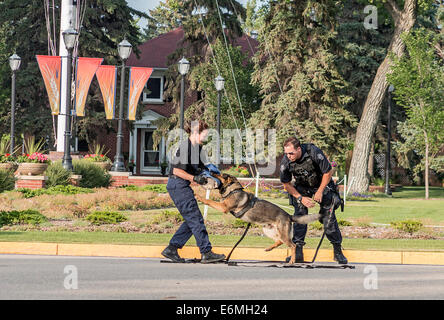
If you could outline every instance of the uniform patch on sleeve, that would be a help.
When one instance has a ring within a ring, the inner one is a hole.
[[[286,167],[283,163],[280,167],[280,171],[282,172],[285,171]]]
[[[318,159],[322,161],[323,159],[324,161],[324,156],[320,153],[318,153],[317,156]]]

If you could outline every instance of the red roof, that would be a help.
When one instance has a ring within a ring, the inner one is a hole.
[[[134,53],[131,54],[127,62],[128,66],[160,68],[167,68],[167,56],[174,52],[181,44],[184,34],[182,27],[180,27],[161,35],[146,42],[139,46],[140,54],[139,60]],[[259,42],[245,34],[243,36],[235,40],[235,45],[240,46],[242,51],[247,54],[251,58],[253,55],[252,50],[256,53]]]

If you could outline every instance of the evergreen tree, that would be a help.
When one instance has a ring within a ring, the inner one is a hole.
[[[234,44],[234,40],[242,35],[242,29],[240,20],[245,19],[245,8],[238,1],[232,0],[179,0],[184,11],[184,16],[181,26],[184,32],[184,38],[178,46],[178,49],[168,57],[168,63],[169,67],[166,73],[166,86],[164,95],[171,98],[176,110],[175,114],[166,119],[155,121],[158,128],[153,135],[154,144],[160,142],[162,136],[166,135],[168,131],[175,127],[179,127],[180,93],[180,81],[181,77],[177,70],[177,62],[184,56],[189,60],[191,69],[203,70],[205,67],[199,68],[200,65],[212,62],[214,51],[214,45],[218,40],[225,44],[225,38],[229,47]],[[185,122],[187,122],[203,115],[203,109],[195,107],[187,112]],[[185,96],[192,96],[195,89],[203,89],[202,87],[192,86],[189,81],[189,76],[186,77]],[[206,82],[210,82],[214,81],[214,73],[206,74]],[[199,78],[196,72],[190,71],[193,75],[194,79]],[[207,92],[200,92],[205,95]],[[213,86],[212,90],[216,91]]]
[[[339,160],[344,156],[342,152],[349,140],[349,135],[357,120],[344,106],[352,100],[344,91],[346,84],[335,65],[334,42],[336,35],[334,31],[336,12],[336,1],[270,1],[268,10],[265,15],[262,27],[259,31],[260,49],[255,59],[256,65],[253,80],[260,88],[263,99],[260,110],[251,117],[250,126],[257,128],[276,128],[278,147],[289,136],[296,135],[301,141],[315,143],[328,154],[331,160]]]
[[[52,54],[48,48],[48,32],[45,21],[45,13],[42,1],[25,0],[21,1],[6,0],[0,2],[0,36],[3,44],[0,48],[0,55],[5,62],[11,54],[15,52],[21,57],[22,61],[17,77],[16,134],[25,133],[39,137],[52,136],[53,128],[48,98],[35,56],[39,54],[45,55]],[[135,52],[141,39],[141,34],[135,20],[135,16],[144,16],[144,14],[128,7],[126,1],[118,0],[100,0],[87,3],[79,38],[78,56],[104,58],[103,64],[116,64],[119,60],[117,50],[117,44],[125,38],[132,43]],[[94,135],[96,129],[89,125],[104,126],[106,122],[101,97],[97,84],[93,80],[90,92],[95,93],[87,98],[87,116],[79,121],[83,132]],[[10,112],[10,98],[0,100],[0,134],[4,133],[9,131]],[[5,63],[0,66],[1,95],[9,98],[11,85],[9,65]],[[56,21],[50,21],[55,27],[55,34],[58,39],[60,22],[60,13],[55,11],[54,17]],[[55,7],[60,9],[60,1],[55,1]]]

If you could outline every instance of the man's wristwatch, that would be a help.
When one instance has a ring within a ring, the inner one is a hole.
[[[302,196],[300,194],[300,196],[296,198],[297,203],[300,204],[301,204],[302,200]]]

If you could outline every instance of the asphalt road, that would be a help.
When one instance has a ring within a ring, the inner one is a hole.
[[[161,300],[166,299],[189,300],[291,300],[302,299],[306,300],[329,299],[347,300],[352,299],[364,300],[383,299],[444,299],[444,266],[362,264],[355,264],[355,269],[316,269],[294,268],[272,268],[260,266],[229,266],[225,264],[204,265],[200,264],[182,264],[160,263],[160,259],[75,257],[20,255],[0,255],[0,300],[16,299],[23,300],[38,299],[85,299],[89,300],[104,299],[134,299]]]

